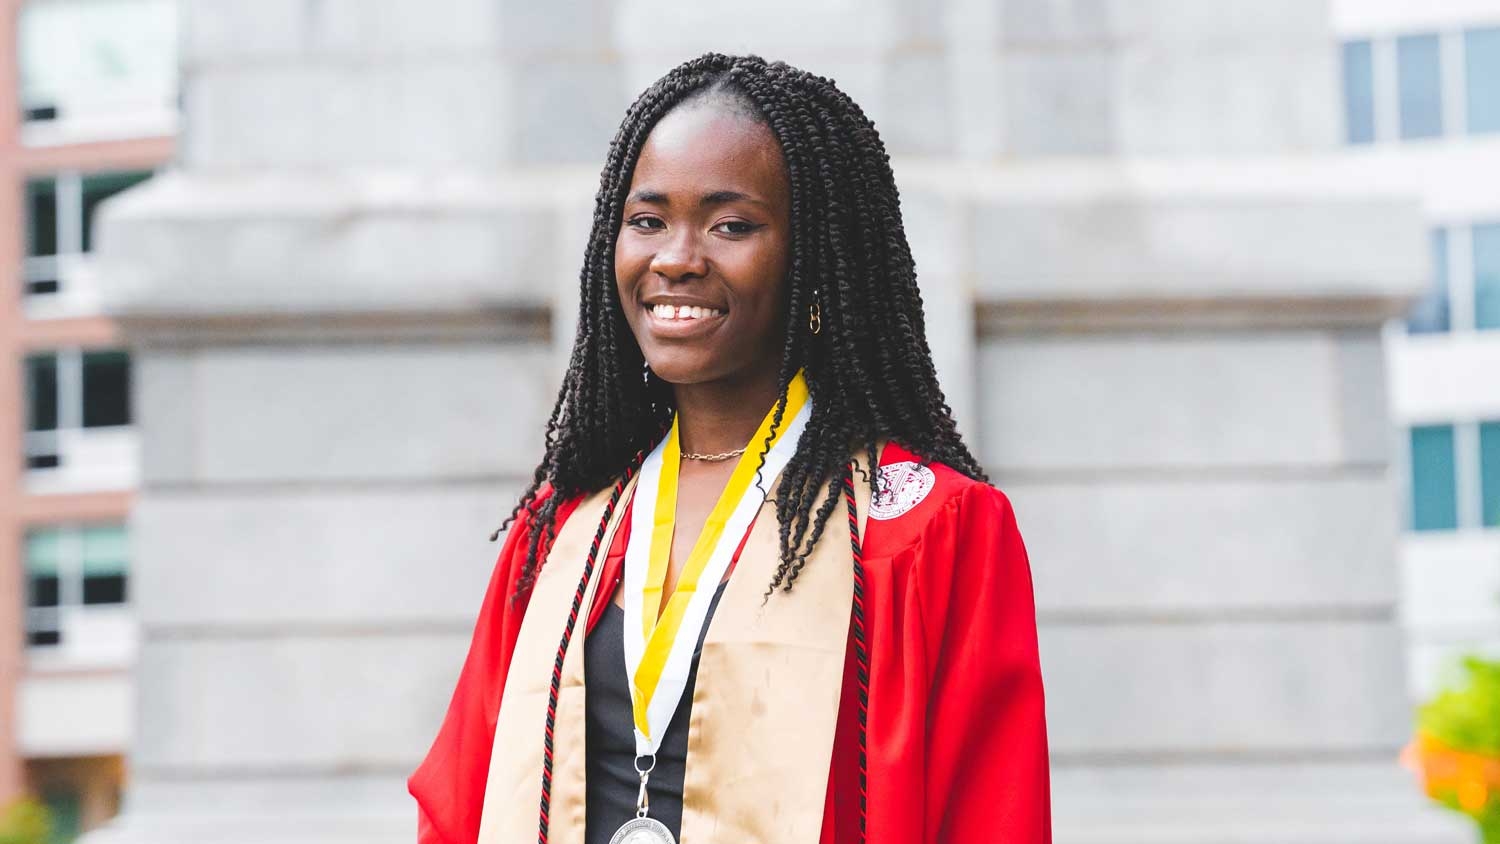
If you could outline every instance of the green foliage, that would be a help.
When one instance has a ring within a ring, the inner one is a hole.
[[[49,844],[52,832],[52,817],[47,807],[33,798],[22,798],[11,803],[0,811],[0,844]]]
[[[1454,750],[1500,759],[1500,661],[1489,661],[1476,656],[1468,656],[1462,662],[1458,681],[1418,709],[1418,728]],[[1484,844],[1500,844],[1500,793],[1491,784],[1485,797],[1479,798],[1479,804],[1463,805],[1457,792],[1444,789],[1429,792],[1441,805],[1475,819]]]
[[[1468,656],[1462,662],[1463,682],[1443,691],[1419,709],[1418,726],[1449,746],[1459,750],[1500,756],[1500,661],[1489,661],[1476,656]]]

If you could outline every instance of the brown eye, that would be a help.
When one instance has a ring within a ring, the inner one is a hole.
[[[719,224],[714,227],[724,229],[726,233],[737,235],[749,234],[759,228],[759,225],[743,221],[731,220]]]
[[[626,226],[647,230],[652,230],[660,228],[666,228],[664,222],[657,218],[651,217],[635,217],[626,222]],[[660,224],[659,226],[652,224]]]

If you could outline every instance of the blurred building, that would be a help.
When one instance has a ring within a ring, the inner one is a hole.
[[[0,801],[30,791],[52,808],[60,843],[101,824],[117,812],[125,782],[125,758],[134,732],[133,671],[137,651],[127,522],[139,470],[131,397],[131,360],[112,321],[101,315],[98,293],[111,280],[95,272],[92,226],[101,202],[148,177],[171,157],[177,126],[176,14],[173,0],[10,0],[0,6],[0,166],[5,187],[0,205],[0,261],[6,283],[0,296],[0,454],[0,596],[0,639],[8,655],[3,698],[12,702],[0,754]]]
[[[1455,656],[1469,652],[1500,654],[1500,3],[1495,0],[1343,0],[1334,9],[1335,30],[1341,42],[1347,153],[1381,174],[1384,181],[1421,195],[1428,221],[1433,275],[1431,286],[1405,321],[1392,325],[1387,341],[1406,519],[1401,542],[1403,617],[1411,645],[1410,680],[1414,694],[1426,697],[1440,685]]]

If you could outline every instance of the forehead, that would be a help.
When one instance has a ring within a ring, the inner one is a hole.
[[[651,132],[642,148],[632,177],[632,189],[650,189],[669,194],[679,192],[694,194],[706,190],[733,189],[767,198],[784,197],[789,190],[784,160],[778,143],[768,127],[752,119],[708,103],[680,107],[661,118]]]

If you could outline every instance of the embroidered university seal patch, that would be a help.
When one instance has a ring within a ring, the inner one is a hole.
[[[930,469],[913,461],[902,461],[879,467],[882,491],[870,504],[869,518],[880,520],[893,519],[909,511],[927,497],[935,482],[935,475]]]

